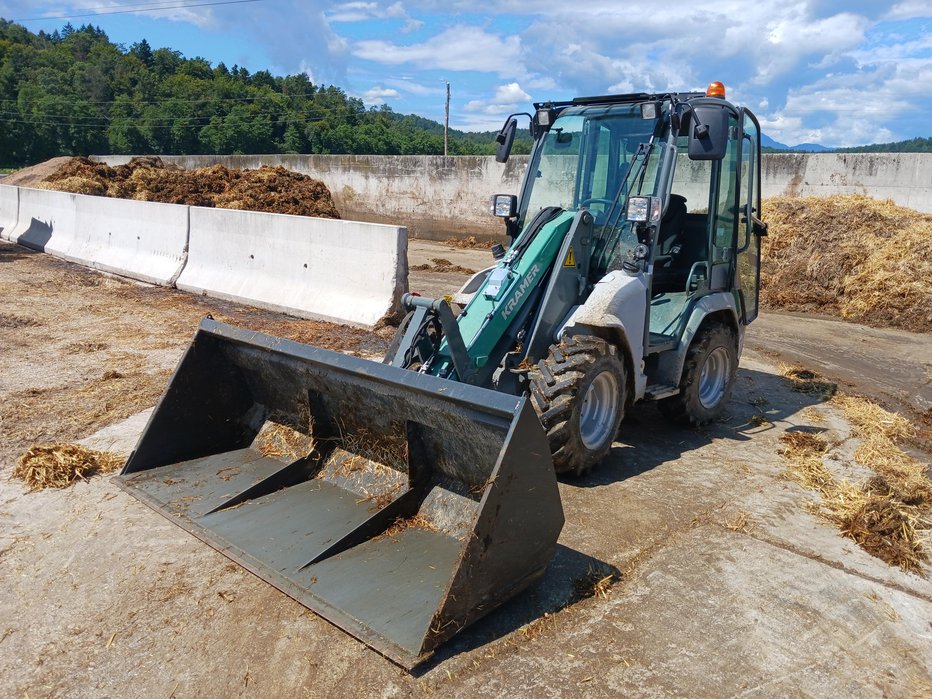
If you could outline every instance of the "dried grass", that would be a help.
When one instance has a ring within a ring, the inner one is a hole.
[[[826,380],[814,371],[793,365],[789,365],[781,363],[778,368],[782,376],[790,382],[790,386],[793,391],[813,396],[826,401],[837,392],[837,384]]]
[[[171,371],[167,370],[151,373],[129,367],[128,361],[120,364],[121,370],[103,374],[100,379],[43,389],[29,389],[10,395],[0,407],[0,417],[7,440],[27,444],[36,441],[42,435],[54,435],[53,440],[74,439],[133,415],[155,403],[162,393]],[[135,357],[134,362],[141,363],[142,359]]]
[[[790,461],[789,477],[821,495],[820,502],[812,508],[818,515],[838,526],[842,534],[857,542],[864,550],[888,563],[916,573],[928,558],[928,534],[932,525],[929,516],[932,505],[932,485],[925,473],[926,466],[904,453],[896,443],[912,434],[913,427],[906,419],[861,397],[839,396],[834,399],[852,424],[854,435],[861,440],[853,456],[856,461],[874,471],[875,475],[858,485],[836,479],[826,467],[822,458],[830,451],[830,445],[819,436],[805,432],[789,432],[781,436],[781,454]]]
[[[417,514],[406,518],[396,518],[392,525],[379,536],[383,537],[394,538],[401,533],[409,529],[420,529],[435,532],[440,530],[428,519],[421,514]]]
[[[117,454],[92,450],[76,444],[54,444],[50,445],[37,445],[32,447],[19,457],[12,476],[25,482],[32,491],[50,488],[64,488],[79,480],[84,480],[97,473],[109,472],[121,467],[125,461],[123,457]]]
[[[877,200],[864,196],[834,196],[827,198],[800,198],[778,197],[765,200],[763,217],[769,223],[769,234],[762,242],[761,300],[764,305],[785,310],[812,311],[840,316],[875,326],[893,326],[926,333],[932,328],[932,287],[926,282],[932,275],[932,216],[898,206],[890,200]]]
[[[432,258],[430,264],[426,263],[410,267],[410,271],[428,271],[444,273],[475,274],[476,270],[458,265],[444,258]]]
[[[444,242],[449,246],[462,249],[469,249],[482,248],[489,249],[495,245],[495,241],[478,241],[475,236],[468,236],[465,238],[450,237]]]
[[[312,430],[308,429],[309,435],[285,425],[272,421],[267,421],[254,440],[254,446],[265,456],[275,458],[284,458],[295,460],[306,457],[314,451],[315,443]]]
[[[596,567],[590,565],[585,576],[573,582],[573,596],[570,603],[593,597],[600,599],[606,599],[615,583],[622,578],[617,571],[600,566]]]

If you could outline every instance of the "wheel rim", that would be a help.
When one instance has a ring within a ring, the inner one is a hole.
[[[704,408],[709,409],[716,407],[721,401],[725,393],[731,368],[727,350],[723,347],[716,347],[707,357],[700,374],[699,381],[699,400]]]
[[[603,371],[593,380],[586,391],[580,410],[580,433],[583,444],[588,450],[593,450],[603,446],[606,440],[610,440],[614,437],[612,433],[619,406],[619,396],[618,383],[614,374],[609,371]]]

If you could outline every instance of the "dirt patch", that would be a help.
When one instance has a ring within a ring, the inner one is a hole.
[[[880,201],[864,196],[834,196],[827,198],[772,198],[765,201],[763,217],[769,224],[769,234],[762,241],[761,301],[766,307],[785,310],[815,312],[837,316],[880,327],[895,327],[926,333],[932,328],[932,287],[928,283],[932,270],[932,216],[898,206],[889,200]]]
[[[360,329],[318,321],[310,321],[158,287],[132,283],[44,255],[29,254],[1,266],[0,291],[5,297],[0,333],[0,345],[6,349],[7,368],[0,378],[0,458],[7,457],[9,464],[34,444],[72,442],[156,404],[184,348],[189,344],[202,318],[210,315],[221,322],[328,349],[362,355],[383,355],[388,340]],[[0,249],[14,248],[4,243]]]
[[[470,274],[475,274],[476,270],[458,265],[444,258],[432,258],[430,264],[426,263],[410,267],[410,271],[428,271],[446,273]]]
[[[256,170],[237,170],[218,165],[188,171],[175,165],[165,164],[159,157],[139,157],[131,159],[128,164],[113,167],[81,157],[61,161],[56,168],[31,184],[39,188],[83,194],[157,202],[288,214],[338,219],[340,215],[333,203],[329,189],[322,182],[279,166],[275,167],[264,166]]]

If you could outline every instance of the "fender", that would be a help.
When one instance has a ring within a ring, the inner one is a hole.
[[[679,384],[688,349],[703,321],[712,313],[726,312],[730,317],[734,328],[736,328],[738,341],[737,354],[739,359],[743,348],[744,326],[737,321],[739,316],[734,296],[731,292],[718,291],[706,294],[694,302],[678,345],[674,351],[665,353],[661,358],[654,381],[675,386]]]
[[[576,334],[594,334],[617,345],[627,358],[630,379],[629,402],[633,402],[643,397],[648,382],[643,370],[644,333],[644,319],[647,312],[647,283],[643,274],[632,276],[620,271],[613,271],[604,276],[595,286],[584,304],[573,308],[557,331],[555,341],[564,336]]]

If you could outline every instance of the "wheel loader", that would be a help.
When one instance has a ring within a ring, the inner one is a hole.
[[[555,474],[583,475],[608,454],[625,413],[651,399],[673,421],[699,425],[720,415],[732,390],[746,326],[757,316],[760,238],[767,230],[760,217],[760,127],[752,112],[729,103],[719,82],[704,93],[630,94],[536,103],[534,114],[511,115],[498,135],[497,161],[507,161],[520,118],[528,117],[535,144],[519,194],[493,195],[490,213],[504,219],[509,246],[493,248],[494,262],[449,298],[403,297],[407,312],[382,364],[203,320],[118,480],[127,491],[341,628],[408,669],[425,660],[437,646],[541,577],[552,556],[564,521]]]

